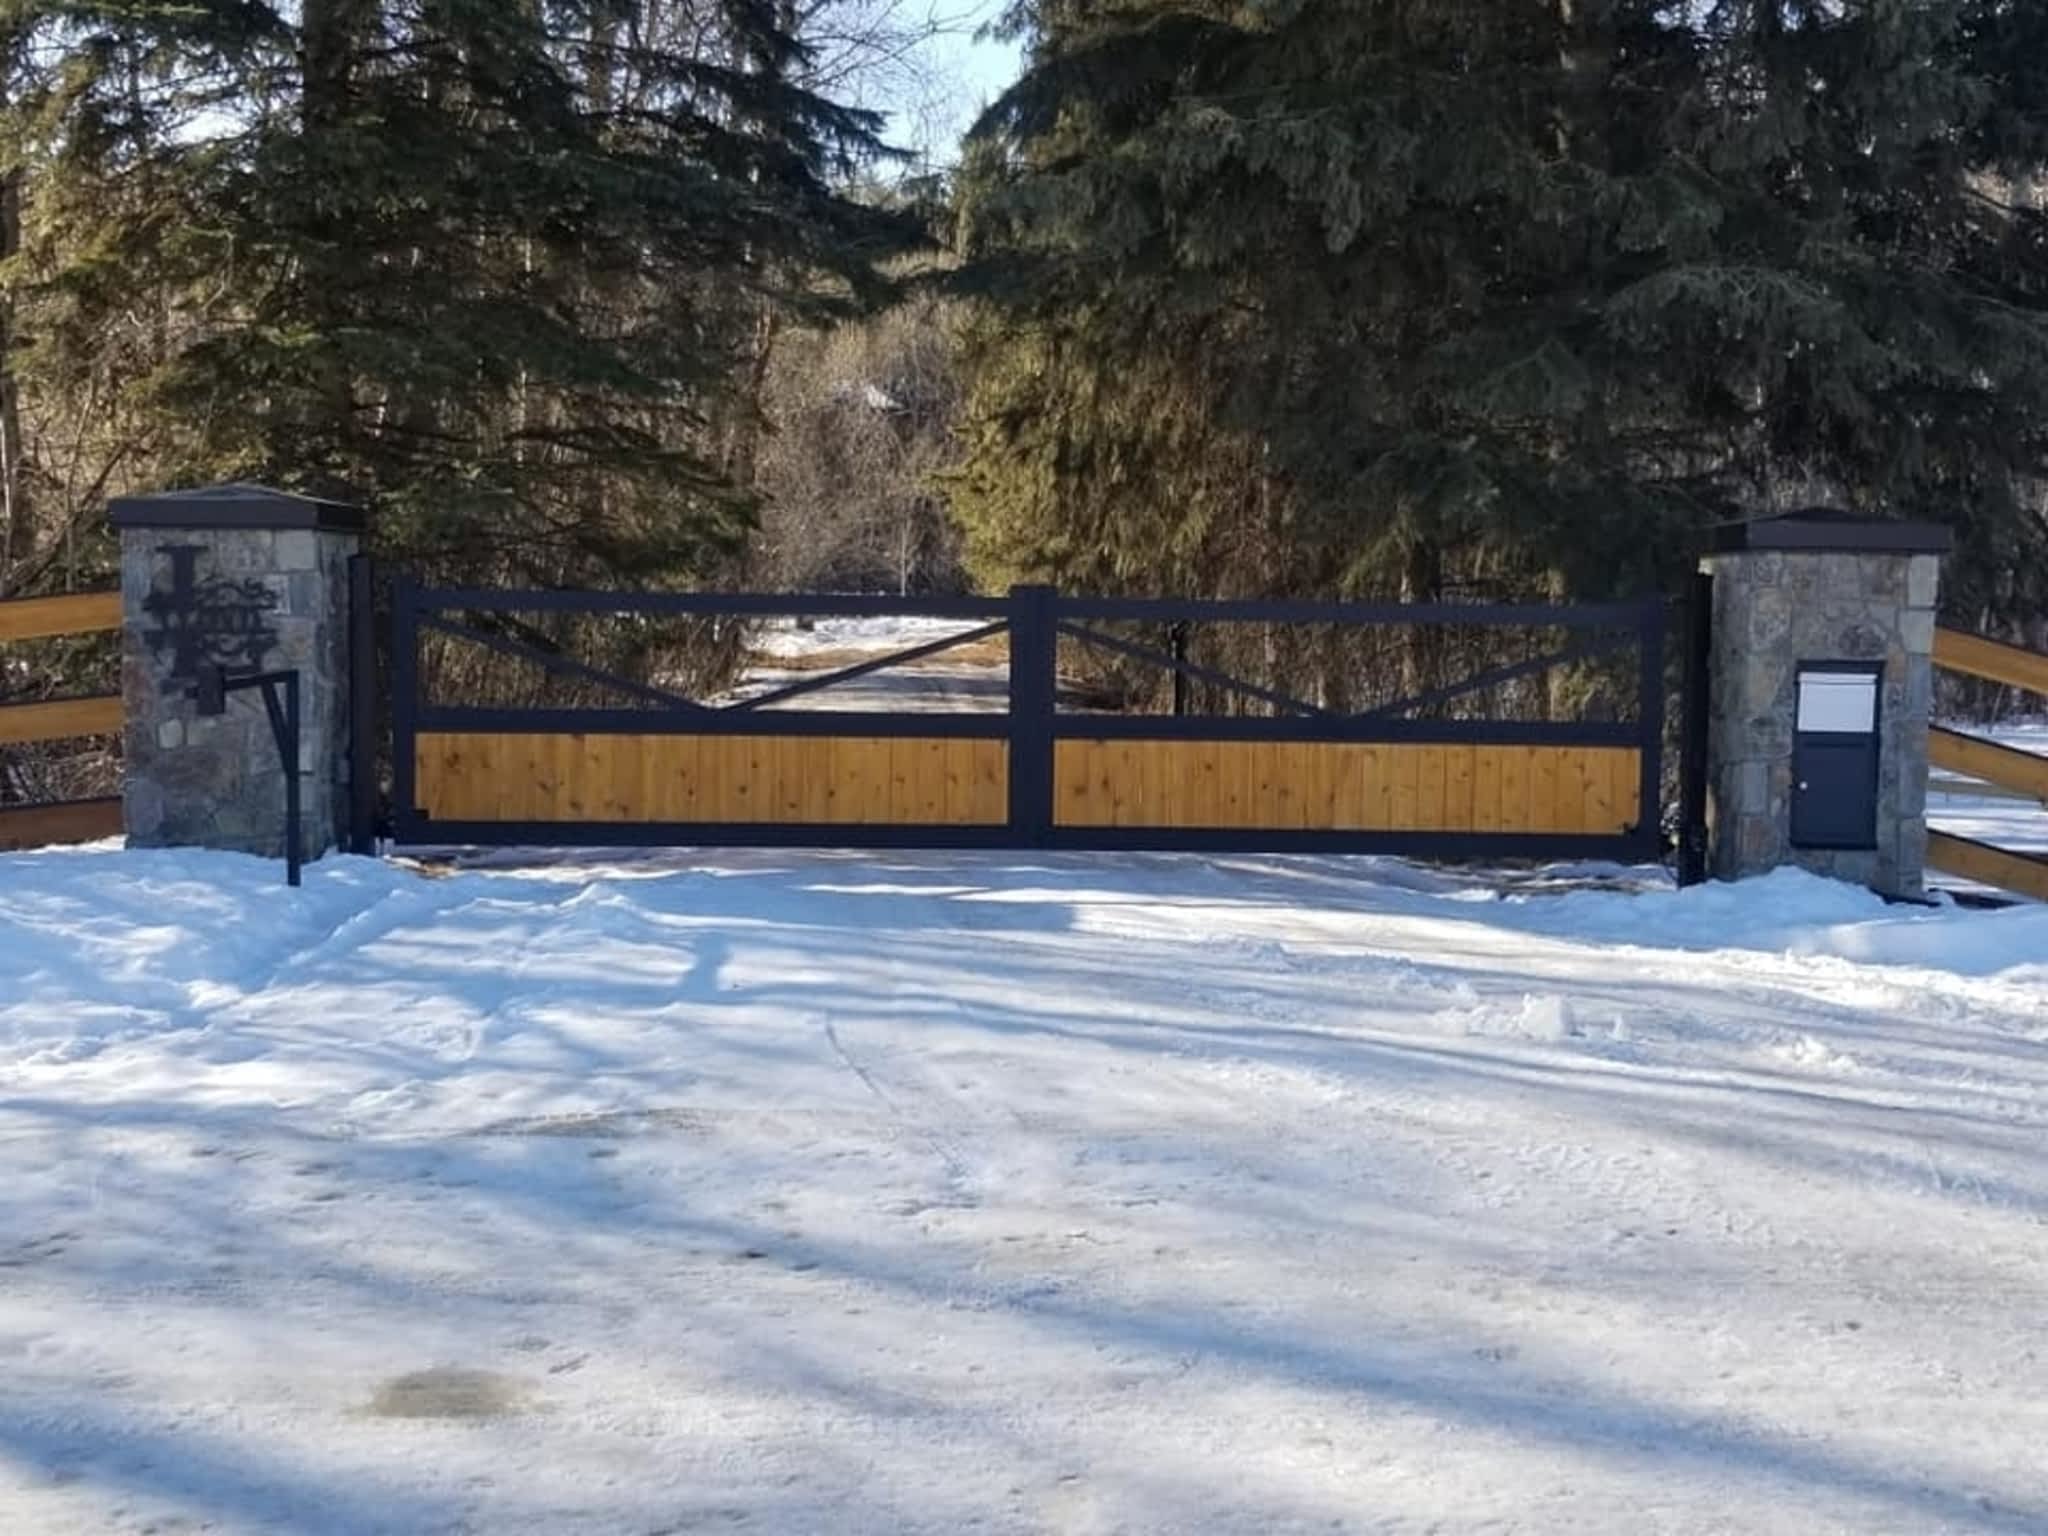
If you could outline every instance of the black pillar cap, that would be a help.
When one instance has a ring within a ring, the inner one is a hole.
[[[109,503],[109,518],[115,528],[161,528],[304,531],[363,533],[367,526],[366,512],[358,505],[254,485],[236,483],[196,489],[117,498]]]
[[[1940,524],[1872,518],[1831,508],[1815,507],[1751,521],[1719,524],[1713,530],[1712,553],[1799,551],[1837,553],[1948,554],[1953,546],[1953,531]]]

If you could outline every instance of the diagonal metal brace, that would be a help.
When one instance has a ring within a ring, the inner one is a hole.
[[[734,713],[751,711],[863,677],[897,665],[922,659],[958,647],[994,637],[1007,631],[1009,623],[1005,619],[966,632],[866,661],[826,674],[806,679],[724,707],[722,712]]]
[[[628,680],[588,664],[522,642],[424,612],[418,615],[417,624],[472,642],[512,658],[529,661],[547,671],[593,682],[660,707],[704,714],[717,712],[693,700],[661,688]]]
[[[1486,670],[1451,684],[1349,716],[1351,721],[1362,722],[1392,717],[1409,711],[1433,707],[1464,695],[1628,646],[1636,641],[1633,635],[1612,635],[1582,641],[1551,654]]]
[[[1331,711],[1284,694],[1249,683],[1225,673],[1070,622],[1060,622],[1057,627],[1062,632],[1087,644],[1094,645],[1169,669],[1175,673],[1262,701],[1294,714],[1317,718],[1335,718]]]

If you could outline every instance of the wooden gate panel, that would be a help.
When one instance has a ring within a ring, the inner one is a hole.
[[[431,822],[720,824],[1001,826],[1008,815],[1007,743],[984,739],[737,735],[421,732],[416,739],[416,800]]]
[[[1271,830],[1622,835],[1636,819],[1640,756],[1634,748],[1550,746],[1067,739],[1055,751],[1055,817],[1060,828]]]

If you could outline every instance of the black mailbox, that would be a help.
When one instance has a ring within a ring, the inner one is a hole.
[[[1879,704],[1882,667],[1879,663],[1803,663],[1798,670],[1789,839],[1794,846],[1827,849],[1866,849],[1875,848],[1879,770]]]

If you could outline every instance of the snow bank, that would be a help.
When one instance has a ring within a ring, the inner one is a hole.
[[[124,850],[115,842],[0,857],[0,1036],[17,1045],[50,1044],[71,1055],[154,1030],[198,1027],[207,1009],[261,990],[297,960],[345,935],[368,908],[389,903],[393,923],[424,909],[422,882],[404,869],[374,860],[333,857],[307,867],[302,890],[285,887],[281,862],[200,850]]]
[[[1577,891],[1554,896],[1508,898],[1505,919],[1545,933],[1637,948],[1693,951],[1754,950],[1784,955],[1835,957],[1868,965],[1905,966],[1966,976],[2048,980],[2048,907],[2024,906],[1990,912],[1944,904],[1928,907],[1889,903],[1865,890],[1788,867],[1748,881],[1709,884],[1687,890],[1632,893]]]

